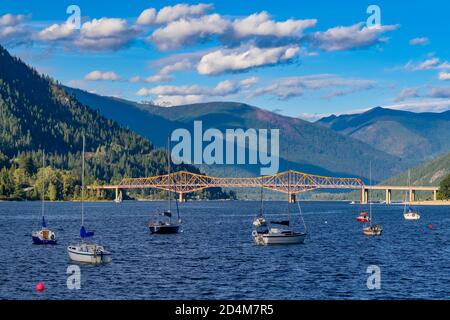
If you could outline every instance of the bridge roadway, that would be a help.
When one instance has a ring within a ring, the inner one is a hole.
[[[239,188],[243,187],[250,188],[263,188],[287,194],[290,202],[295,202],[296,195],[305,192],[318,189],[336,189],[361,190],[361,203],[367,203],[369,196],[369,190],[384,190],[386,195],[386,204],[392,203],[392,191],[408,191],[410,201],[415,201],[417,191],[424,191],[431,192],[433,200],[437,200],[437,195],[438,187],[418,186],[367,186],[360,178],[343,178],[319,176],[290,170],[270,176],[243,178],[225,178],[215,177],[183,171],[170,174],[144,178],[128,178],[124,179],[117,185],[97,185],[89,186],[88,189],[93,190],[115,190],[117,199],[121,198],[122,194],[122,190],[135,189],[147,189],[149,188],[170,191],[178,194],[181,202],[187,201],[186,195],[198,191],[210,188]]]

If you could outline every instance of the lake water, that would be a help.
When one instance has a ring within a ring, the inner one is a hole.
[[[31,230],[40,227],[40,202],[0,203],[0,233],[3,239],[0,246],[0,298],[9,299],[293,299],[450,299],[450,251],[449,247],[450,207],[422,207],[422,220],[415,222],[403,221],[402,206],[373,205],[375,220],[384,226],[383,236],[376,238],[365,237],[362,233],[362,225],[354,220],[360,207],[343,203],[301,203],[310,236],[304,245],[269,247],[258,247],[253,244],[251,236],[253,218],[259,207],[259,202],[190,202],[181,205],[184,226],[182,234],[160,236],[150,235],[146,225],[151,213],[166,206],[163,202],[86,203],[86,227],[97,231],[94,239],[108,246],[113,253],[113,263],[102,266],[81,265],[81,290],[67,289],[67,268],[70,264],[65,247],[72,242],[77,242],[80,220],[80,203],[47,203],[47,224],[57,232],[59,245],[46,247],[31,245]],[[381,271],[381,290],[369,290],[367,286],[368,265],[378,265]],[[286,212],[287,204],[282,202],[266,202],[266,214],[281,218]],[[42,280],[47,288],[41,293],[35,292],[35,284]],[[295,216],[297,229],[302,230],[299,216]]]

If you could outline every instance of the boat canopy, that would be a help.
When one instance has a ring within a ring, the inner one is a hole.
[[[92,237],[94,236],[94,232],[88,231],[86,230],[84,226],[82,226],[80,230],[80,237],[83,238],[87,238]]]
[[[269,223],[274,224],[288,226],[288,227],[290,226],[290,222],[288,221],[272,221]]]

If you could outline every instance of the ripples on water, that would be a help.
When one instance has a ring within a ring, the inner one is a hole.
[[[0,230],[2,237],[0,248],[0,298],[7,299],[392,299],[448,299],[450,291],[449,239],[450,207],[422,207],[422,219],[418,222],[404,222],[400,206],[374,206],[376,222],[384,226],[384,234],[378,238],[367,238],[362,233],[362,225],[354,220],[360,207],[341,203],[303,203],[302,206],[310,237],[304,245],[269,247],[258,247],[253,244],[251,236],[253,218],[259,207],[259,202],[191,202],[182,205],[183,233],[177,235],[151,236],[146,225],[152,211],[165,207],[165,203],[126,202],[119,205],[112,203],[86,203],[86,226],[96,231],[95,240],[107,245],[113,251],[113,263],[105,266],[81,266],[81,290],[68,290],[66,270],[70,262],[65,248],[68,244],[77,240],[80,220],[78,203],[49,203],[47,218],[50,227],[56,231],[60,243],[56,246],[35,246],[31,244],[31,230],[39,227],[40,202],[0,203]],[[366,270],[369,265],[378,265],[381,269],[382,290],[367,290]],[[286,203],[268,201],[265,205],[267,214],[278,215],[286,212]],[[37,281],[44,281],[47,289],[42,293],[36,293],[34,288]],[[300,230],[299,216],[295,216],[297,226]],[[428,227],[429,223],[435,226],[431,231]]]

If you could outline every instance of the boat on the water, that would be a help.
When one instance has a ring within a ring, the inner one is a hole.
[[[369,213],[365,211],[362,211],[356,219],[358,222],[362,222],[366,223],[369,222],[370,218],[369,217]]]
[[[288,215],[289,219],[284,221],[269,221],[268,223],[264,217],[263,200],[263,192],[261,187],[261,207],[260,212],[253,222],[254,229],[252,233],[254,241],[257,245],[272,245],[303,244],[307,236],[307,232],[295,232],[291,227],[291,216],[288,203]],[[304,226],[306,230],[300,206],[298,202],[297,202]]]
[[[172,195],[171,188],[172,184],[171,173],[171,163],[170,150],[171,152],[170,143],[170,138],[168,139],[167,156],[168,184],[167,195],[168,193],[168,209],[161,213],[157,213],[155,217],[147,224],[151,234],[176,234],[180,232],[181,224],[180,214],[178,204],[176,201],[177,220],[175,223],[172,219]]]
[[[94,232],[86,230],[84,226],[84,178],[85,168],[84,164],[85,160],[85,138],[83,135],[82,167],[82,177],[81,200],[81,223],[80,234],[81,242],[76,244],[69,245],[67,249],[69,257],[72,261],[83,263],[96,264],[102,264],[111,262],[112,258],[112,254],[102,245],[97,244],[93,242],[88,243],[84,240],[90,238],[94,237]]]
[[[49,229],[46,222],[45,215],[45,189],[46,191],[45,185],[46,181],[45,172],[45,151],[43,151],[43,163],[42,168],[43,172],[42,183],[42,187],[41,194],[42,192],[41,200],[42,204],[41,215],[41,229],[39,230],[32,231],[32,238],[33,244],[40,245],[56,245],[57,241],[55,232]]]
[[[408,195],[406,191],[405,199],[405,203],[403,215],[405,220],[412,221],[417,220],[415,221],[420,220],[421,216],[419,212],[414,208],[412,207],[411,202],[412,201],[408,200]],[[408,186],[411,187],[411,182],[410,171],[408,171]]]
[[[379,236],[383,233],[383,229],[381,225],[375,225],[374,226],[373,221],[372,202],[370,196],[370,189],[368,194],[369,210],[369,218],[368,225],[366,225],[363,229],[363,231],[364,235],[369,236]],[[370,175],[369,173],[370,179],[370,186],[372,182],[372,173],[371,162],[370,165]]]

